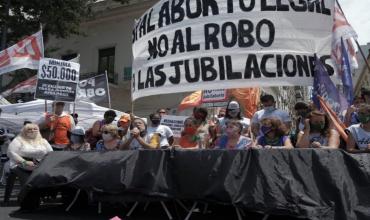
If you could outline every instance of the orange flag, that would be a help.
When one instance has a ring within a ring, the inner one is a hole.
[[[202,91],[200,90],[198,91],[197,91],[184,98],[178,107],[178,111],[181,111],[187,108],[194,107],[200,105],[202,100]]]
[[[244,112],[244,115],[249,118],[252,118],[253,114],[257,111],[258,104],[260,96],[260,89],[258,88],[241,88],[239,89],[229,89],[228,91],[230,96],[234,97],[240,104],[243,108]]]
[[[340,120],[337,116],[336,114],[326,102],[321,96],[318,96],[318,97],[320,104],[320,105],[323,109],[328,115],[335,128],[336,128],[341,137],[347,142],[348,138],[348,136],[345,132],[346,126]]]

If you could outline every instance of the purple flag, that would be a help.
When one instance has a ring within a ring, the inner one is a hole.
[[[314,73],[313,94],[312,99],[317,108],[320,109],[320,103],[317,97],[319,95],[324,98],[333,110],[339,115],[348,108],[348,103],[345,97],[341,94],[340,94],[335,85],[330,78],[328,74],[323,65],[315,54],[315,66]]]
[[[342,55],[340,73],[344,89],[344,94],[349,104],[351,105],[353,101],[354,96],[353,91],[352,77],[351,72],[351,68],[349,59],[347,51],[342,38],[341,41],[341,45]]]

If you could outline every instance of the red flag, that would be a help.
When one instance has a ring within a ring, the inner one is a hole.
[[[181,111],[187,108],[193,107],[197,106],[201,104],[202,96],[202,91],[198,90],[200,91],[197,91],[184,98],[178,107],[178,111]]]
[[[347,143],[348,137],[348,136],[345,131],[346,127],[339,119],[336,114],[326,102],[321,96],[318,96],[319,101],[321,106],[324,111],[328,114],[329,118],[340,135]]]
[[[10,89],[7,90],[1,94],[4,97],[8,96],[13,93],[34,93],[36,89],[37,80],[36,75],[18,84],[14,87]]]
[[[12,71],[23,68],[38,69],[40,59],[43,57],[44,51],[42,32],[43,31],[39,31],[39,32],[27,37],[16,44],[0,52],[0,75],[4,73]]]
[[[242,107],[243,105],[244,115],[249,118],[252,118],[254,113],[257,111],[258,104],[260,96],[260,89],[258,88],[244,88],[240,89],[228,89],[230,96],[232,96],[239,102]]]

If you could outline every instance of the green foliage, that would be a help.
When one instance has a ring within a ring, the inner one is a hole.
[[[68,37],[71,34],[79,34],[79,25],[81,21],[91,14],[91,3],[95,1],[87,0],[10,0],[9,15],[7,18],[5,7],[7,0],[2,0],[0,3],[0,23],[2,27],[5,23],[8,28],[7,39],[7,44],[8,46],[18,41],[23,37],[36,32],[40,29],[40,24],[42,24],[45,38],[49,33],[57,37],[64,38]]]

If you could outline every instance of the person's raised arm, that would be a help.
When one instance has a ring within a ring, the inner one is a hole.
[[[92,134],[94,137],[98,137],[102,135],[101,128],[101,123],[100,121],[96,121],[93,125],[92,130]]]
[[[301,148],[309,148],[310,146],[309,133],[310,135],[310,126],[309,119],[305,119],[305,121],[304,130],[298,133],[297,141],[296,146],[296,147]]]
[[[338,132],[334,129],[330,129],[330,131],[328,139],[328,147],[331,148],[337,149],[339,146],[340,142],[339,138],[340,139]]]

